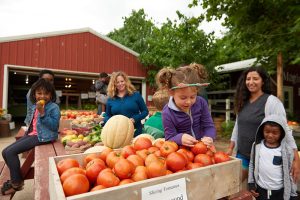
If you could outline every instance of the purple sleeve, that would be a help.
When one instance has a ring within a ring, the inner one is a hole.
[[[210,137],[214,139],[216,138],[216,131],[211,115],[209,111],[209,108],[207,102],[203,99],[201,97],[202,111],[202,116],[200,120],[200,122],[202,126],[202,130],[203,136],[201,137],[205,136]]]
[[[176,127],[173,122],[171,118],[172,118],[171,114],[168,110],[168,108],[165,108],[162,112],[162,120],[164,128],[165,140],[173,141],[179,145],[182,145],[182,137],[183,133],[177,133]]]

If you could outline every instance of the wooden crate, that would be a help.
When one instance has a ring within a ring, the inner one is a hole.
[[[146,187],[153,186],[160,184],[166,184],[170,181],[178,180],[183,178],[185,181],[187,198],[190,200],[197,200],[201,199],[210,200],[214,200],[234,194],[241,190],[241,179],[242,169],[240,160],[232,157],[232,160],[227,162],[177,173],[161,177],[154,178],[142,181],[124,185],[101,190],[68,197],[65,197],[63,190],[56,167],[56,163],[65,158],[76,158],[82,165],[83,159],[87,154],[74,154],[76,155],[58,156],[49,158],[49,189],[50,199],[55,200],[59,199],[61,200],[65,199],[70,200],[91,200],[106,199],[123,200],[127,199],[134,200],[142,200],[142,189]]]
[[[60,119],[59,126],[59,132],[61,132],[65,129],[72,129],[72,124],[70,123],[74,120],[72,119]]]

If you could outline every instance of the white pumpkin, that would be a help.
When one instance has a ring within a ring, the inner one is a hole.
[[[116,115],[112,117],[106,122],[106,123],[101,132],[101,138],[104,145],[113,149],[123,147],[130,144],[132,140],[134,133],[134,126],[132,122],[128,117],[121,115]]]

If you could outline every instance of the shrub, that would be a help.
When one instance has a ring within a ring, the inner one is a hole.
[[[234,126],[234,122],[230,120],[229,121],[225,122],[227,121],[222,122],[221,127],[222,131],[221,133],[221,137],[226,139],[230,139]]]

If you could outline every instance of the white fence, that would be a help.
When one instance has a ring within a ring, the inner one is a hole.
[[[218,113],[225,114],[225,121],[228,122],[231,118],[231,114],[234,114],[233,107],[232,108],[231,103],[233,103],[233,100],[228,98],[229,99],[208,99],[209,108],[211,113]]]

